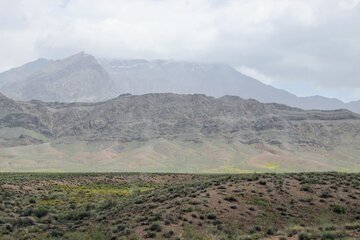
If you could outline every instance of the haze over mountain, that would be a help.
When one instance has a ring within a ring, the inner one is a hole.
[[[191,62],[166,60],[108,60],[104,59],[98,61],[92,56],[84,53],[80,53],[59,61],[40,59],[0,74],[0,91],[17,100],[28,100],[35,99],[45,101],[72,102],[92,102],[110,99],[124,93],[138,94],[153,93],[164,93],[169,92],[183,94],[193,94],[198,93],[218,97],[229,95],[239,96],[246,99],[254,99],[267,103],[275,102],[305,109],[318,109],[329,110],[345,108],[360,113],[360,102],[345,103],[340,100],[318,96],[306,97],[299,97],[284,90],[278,89],[243,74],[226,64],[195,63]]]
[[[107,72],[99,65],[94,57],[83,53],[80,53],[64,59],[55,61],[43,59],[39,59],[35,61],[3,73],[0,76],[0,89],[7,95],[15,99],[24,100],[31,100],[33,99],[45,101],[53,101],[66,102],[83,101],[87,102],[103,100],[114,96],[115,92],[113,92],[112,82]]]
[[[354,171],[359,170],[360,116],[347,110],[323,111],[313,110],[307,111],[278,104],[266,104],[253,100],[246,100],[232,96],[217,98],[197,94],[193,95],[182,95],[167,93],[140,95],[123,95],[108,101],[97,103],[48,103],[36,101],[28,102],[14,101],[4,96],[0,98],[0,169],[6,171],[48,170],[52,169],[68,171],[90,170],[103,171],[175,171],[180,172],[273,171],[296,171],[333,170]]]

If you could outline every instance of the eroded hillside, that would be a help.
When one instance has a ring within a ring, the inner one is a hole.
[[[46,167],[57,169],[64,160],[74,164],[68,168],[80,167],[82,163],[92,163],[84,170],[97,166],[102,170],[114,169],[129,171],[137,169],[141,171],[170,171],[175,168],[178,172],[201,171],[224,171],[231,168],[235,171],[274,170],[281,169],[289,171],[304,170],[354,170],[359,168],[359,160],[355,157],[359,150],[356,146],[359,144],[360,116],[347,110],[322,111],[316,110],[307,111],[278,104],[265,104],[252,100],[245,100],[238,97],[227,96],[216,98],[200,95],[182,95],[166,93],[168,94],[123,95],[108,101],[96,103],[46,103],[37,101],[27,102],[17,102],[3,96],[0,100],[1,112],[0,126],[2,165],[4,170],[19,165],[24,161],[25,171],[27,162],[37,165],[41,169]],[[55,160],[45,163],[46,157]]]

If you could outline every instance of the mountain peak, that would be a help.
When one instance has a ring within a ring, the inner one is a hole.
[[[92,55],[88,54],[87,54],[86,53],[82,51],[78,53],[70,56],[64,59],[60,60],[57,61],[77,61],[85,59],[92,60],[96,61],[94,57]]]
[[[12,98],[23,100],[30,100],[34,99],[43,101],[72,102],[78,101],[79,102],[100,101],[115,95],[112,88],[110,78],[108,74],[92,55],[81,52],[76,54],[63,59],[48,61],[48,64],[43,67],[36,67],[36,62],[42,63],[44,60],[39,59],[29,65],[21,67],[11,75],[4,76],[3,87],[0,86],[0,90]],[[1,74],[0,76],[0,84],[1,82]],[[22,75],[18,74],[19,71]]]
[[[81,51],[73,55],[73,57],[77,56],[78,57],[94,57],[92,55],[85,53],[87,52]]]

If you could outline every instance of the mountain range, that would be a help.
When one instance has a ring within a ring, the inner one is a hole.
[[[243,74],[226,64],[195,63],[191,62],[166,60],[120,60],[98,59],[82,52],[61,60],[48,60],[42,58],[19,67],[0,73],[0,91],[9,97],[18,100],[38,100],[52,102],[92,102],[108,100],[122,94],[128,93],[132,94],[163,93],[194,94],[198,93],[216,97],[228,95],[238,96],[245,99],[254,99],[266,103],[278,103],[305,109],[320,109],[324,110],[345,109],[360,113],[360,101],[345,103],[340,100],[318,96],[306,97],[299,97],[284,90],[278,89]]]
[[[200,172],[304,171],[359,171],[360,115],[347,110],[304,110],[275,103],[261,103],[255,100],[247,100],[234,96],[225,96],[217,98],[200,94],[187,94],[158,93],[154,94],[135,95],[125,94],[110,100],[94,103],[48,103],[40,101],[16,101],[0,94],[0,171],[113,171]]]

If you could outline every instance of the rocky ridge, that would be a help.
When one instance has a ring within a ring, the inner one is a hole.
[[[316,110],[303,110],[279,104],[266,104],[253,100],[245,100],[238,97],[230,96],[215,98],[199,94],[187,95],[164,93],[165,94],[123,95],[111,100],[95,103],[47,103],[38,101],[24,102],[11,100],[2,95],[0,99],[0,129],[6,128],[11,129],[20,128],[33,131],[51,139],[73,138],[86,141],[113,140],[126,142],[137,141],[146,141],[159,138],[172,139],[178,139],[182,141],[203,141],[208,138],[218,138],[225,139],[230,142],[240,142],[246,144],[253,144],[264,143],[282,146],[292,145],[321,147],[330,149],[342,144],[355,143],[359,141],[360,125],[360,116],[347,110],[324,111]],[[35,141],[27,141],[31,144]]]

